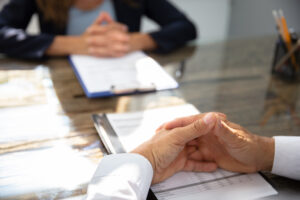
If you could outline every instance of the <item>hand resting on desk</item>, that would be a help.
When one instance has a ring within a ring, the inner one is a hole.
[[[197,138],[202,137],[212,131],[219,116],[211,113],[206,115],[202,115],[199,119],[188,125],[183,127],[179,127],[171,130],[162,129],[156,133],[154,137],[141,145],[131,152],[134,153],[141,154],[149,160],[153,168],[154,174],[153,178],[152,183],[157,183],[162,181],[173,175],[175,173],[181,171],[203,171],[208,172],[216,170],[217,166],[214,161],[210,161],[191,159],[191,155],[197,151],[197,147],[194,145],[189,145],[190,142],[197,139]]]
[[[124,55],[129,52],[129,35],[127,26],[123,24],[113,21],[110,16],[106,13],[99,14],[99,16],[89,28],[83,33],[81,37],[83,40],[84,45],[81,46],[85,47],[84,54],[87,54],[100,57],[119,57]]]
[[[147,158],[153,166],[154,174],[152,183],[156,183],[164,180],[179,171],[202,171],[206,172],[213,171],[218,167],[231,171],[249,173],[264,170],[271,171],[274,157],[274,139],[255,135],[251,133],[242,127],[227,120],[225,114],[215,113],[209,113],[207,114],[201,114],[183,118],[180,118],[162,125],[157,131],[157,134],[150,140],[136,148],[133,152],[140,154]]]
[[[53,42],[46,52],[47,55],[53,55],[78,54],[94,56],[99,57],[120,57],[125,55],[133,51],[144,50],[151,50],[156,49],[157,45],[153,39],[151,38],[149,34],[137,32],[135,33],[129,33],[126,25],[117,22],[112,19],[107,13],[103,12],[99,16],[93,23],[82,35],[78,36],[56,36]]]
[[[221,168],[231,171],[248,173],[260,171],[270,171],[272,167],[274,155],[274,139],[266,137],[259,136],[251,133],[247,130],[239,125],[228,121],[225,116],[223,119],[217,119],[215,126],[210,133],[193,141],[193,145],[197,146],[199,150],[190,156],[194,159],[200,159],[213,161]],[[164,124],[162,128],[169,130],[179,127],[183,127],[200,119],[202,115],[196,115],[188,117],[176,119],[168,123]]]

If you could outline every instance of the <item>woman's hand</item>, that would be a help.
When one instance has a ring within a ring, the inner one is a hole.
[[[89,55],[101,57],[119,57],[124,55],[128,53],[130,49],[130,37],[126,26],[122,24],[116,22],[112,20],[110,16],[106,13],[101,13],[91,26],[87,28],[83,34],[79,36],[56,36],[50,46],[46,51],[46,55],[55,56],[61,56],[73,54]]]
[[[106,13],[102,13],[88,29],[85,32],[82,36],[83,47],[85,47],[86,54],[94,56],[103,57],[119,57],[124,55],[128,53],[130,49],[130,37],[126,26],[122,24],[116,22],[112,20],[110,16]]]
[[[101,13],[91,26],[87,28],[83,34],[79,36],[56,36],[53,42],[50,46],[46,51],[46,55],[54,56],[58,56],[74,54],[88,55],[100,57],[120,57],[125,55],[130,52],[134,51],[143,50],[154,50],[157,46],[155,42],[149,34],[141,33],[128,33],[128,29],[126,25],[116,22],[106,13]]]

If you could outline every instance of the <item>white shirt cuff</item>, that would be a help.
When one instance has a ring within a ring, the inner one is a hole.
[[[275,142],[275,152],[272,173],[294,179],[300,180],[300,137],[294,136],[276,136],[275,138],[274,136]]]
[[[115,199],[113,200],[122,199],[146,199],[152,180],[153,175],[153,171],[152,166],[148,160],[144,157],[138,154],[125,153],[123,154],[118,154],[106,156],[102,159],[88,187],[87,196],[87,200],[94,199]]]

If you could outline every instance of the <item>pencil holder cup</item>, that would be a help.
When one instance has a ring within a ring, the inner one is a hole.
[[[292,41],[292,47],[288,52],[288,50],[285,43],[280,36],[278,40],[277,40],[273,59],[272,66],[272,74],[273,74],[284,80],[289,81],[294,81],[298,79],[300,74],[300,40],[294,35],[293,34]]]

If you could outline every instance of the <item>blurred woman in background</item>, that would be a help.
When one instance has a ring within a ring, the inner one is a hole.
[[[196,31],[195,27],[187,17],[166,0],[11,0],[0,12],[0,52],[10,56],[25,58],[40,58],[46,56],[62,56],[72,54],[77,54],[90,55],[102,57],[119,57],[136,50],[154,50],[160,53],[167,53],[183,45],[187,42],[196,38]],[[160,26],[160,30],[148,33],[140,33],[142,15],[154,20]],[[41,33],[38,35],[29,35],[25,31],[33,14],[37,13],[39,18],[39,24]]]

